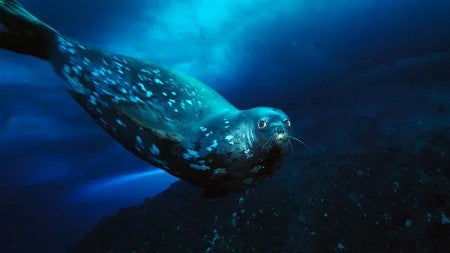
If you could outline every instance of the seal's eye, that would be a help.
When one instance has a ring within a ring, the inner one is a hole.
[[[267,125],[267,121],[261,120],[260,120],[258,124],[258,128],[261,129],[265,128]]]
[[[291,124],[290,120],[284,120],[283,122],[286,127],[290,127],[291,125]]]

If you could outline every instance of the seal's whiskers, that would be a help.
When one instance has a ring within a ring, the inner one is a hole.
[[[291,153],[293,153],[294,149],[292,143],[290,139],[288,139],[288,141]]]
[[[292,136],[289,136],[289,138],[294,140],[300,143],[306,147],[308,147],[308,145],[304,143],[304,142],[297,138]]]
[[[276,136],[276,134],[275,134],[270,138],[262,145],[262,149],[264,149],[267,145],[271,145],[274,140],[275,140]]]

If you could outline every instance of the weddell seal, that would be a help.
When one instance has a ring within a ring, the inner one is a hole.
[[[224,193],[230,190],[240,190],[248,188],[270,175],[280,167],[285,155],[289,149],[291,123],[289,117],[278,109],[263,107],[246,110],[239,110],[211,88],[199,81],[169,68],[128,57],[96,49],[63,36],[28,12],[16,0],[0,0],[0,47],[12,51],[37,57],[48,61],[54,66],[55,72],[65,80],[67,89],[76,101],[112,136],[121,144],[137,156],[177,177],[205,188],[207,193],[211,195]]]

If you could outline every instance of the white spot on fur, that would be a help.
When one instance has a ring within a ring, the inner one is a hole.
[[[253,157],[253,154],[252,154],[250,149],[246,149],[244,152],[247,158],[247,159]]]
[[[121,126],[126,127],[126,125],[118,118],[117,117],[116,122],[117,124]]]
[[[66,74],[66,75],[70,73],[70,67],[68,65],[64,65],[63,70],[64,73],[62,74]]]
[[[110,125],[102,118],[99,118],[101,124],[105,126],[106,126]]]
[[[197,151],[189,149],[186,150],[187,152],[183,154],[183,158],[186,160],[188,160],[194,158],[198,158],[199,156]]]
[[[140,136],[136,136],[136,141],[139,145],[143,145],[143,142],[141,137]]]
[[[210,152],[214,150],[216,147],[217,149],[218,144],[217,140],[214,140],[212,144],[211,145],[207,147],[207,150]]]
[[[137,84],[140,89],[141,87],[141,90],[146,91],[145,86],[141,83],[139,83]]]
[[[258,173],[260,170],[264,168],[264,167],[260,165],[256,165],[258,166],[253,167],[253,169],[249,171],[252,173]]]
[[[153,155],[157,156],[160,155],[160,151],[158,147],[155,145],[153,143],[150,149],[150,151]]]
[[[243,184],[244,183],[248,185],[252,184],[254,181],[252,178],[247,178],[243,180]]]
[[[72,69],[76,75],[80,75],[81,74],[81,70],[82,70],[81,66],[77,65],[74,65],[72,68]]]
[[[193,164],[190,164],[191,167],[195,169],[204,171],[212,169],[208,166],[204,165]]]
[[[141,137],[140,136],[136,136],[136,143],[135,147],[138,151],[142,151],[144,147],[143,146],[144,143],[143,142]]]
[[[216,175],[223,174],[227,174],[226,170],[221,168],[218,168],[214,170],[213,174]]]
[[[229,141],[235,137],[231,135],[227,135],[225,138],[225,140]]]
[[[95,97],[91,95],[90,97],[89,95],[89,103],[90,103],[95,106],[96,104],[97,106],[97,102]]]
[[[175,105],[176,101],[172,99],[169,99],[168,103],[171,108],[173,105],[174,103]]]

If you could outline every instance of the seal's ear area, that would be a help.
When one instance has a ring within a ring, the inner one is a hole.
[[[173,141],[182,142],[182,137],[175,133],[177,132],[174,126],[170,120],[162,115],[154,108],[151,105],[144,103],[124,102],[120,102],[116,104],[115,103],[114,108],[122,114],[134,121],[143,128],[151,130],[160,137],[172,139]]]

